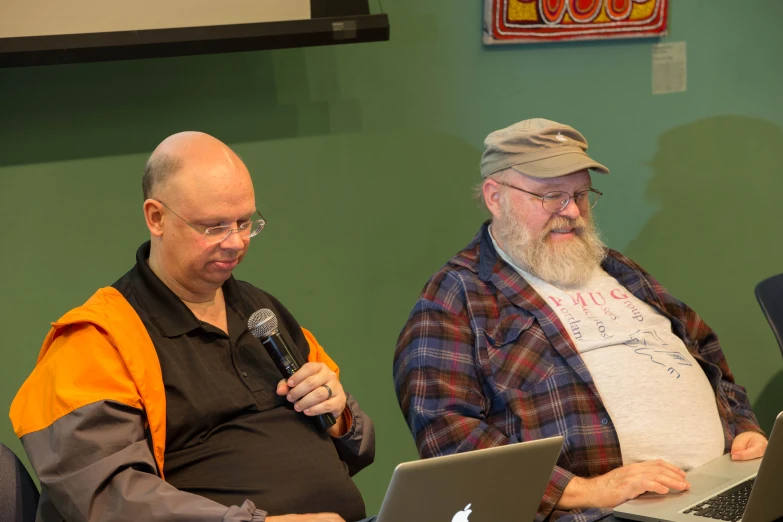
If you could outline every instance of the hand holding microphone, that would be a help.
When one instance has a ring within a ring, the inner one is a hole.
[[[288,336],[280,332],[275,314],[270,309],[260,309],[252,314],[248,321],[248,328],[254,336],[258,338],[285,379],[278,384],[277,391],[278,395],[286,395],[287,399],[295,404],[295,409],[311,417],[321,430],[326,430],[335,425],[336,417],[341,415],[346,403],[346,397],[341,385],[334,372],[325,364],[317,362],[304,362],[298,350]]]

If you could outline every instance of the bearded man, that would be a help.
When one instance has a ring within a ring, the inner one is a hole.
[[[489,134],[482,159],[480,197],[492,216],[467,247],[456,255],[428,281],[399,337],[394,360],[394,380],[400,406],[423,458],[561,435],[565,442],[538,511],[537,520],[552,519],[589,521],[611,516],[612,508],[647,491],[663,494],[689,488],[686,471],[730,451],[734,459],[743,460],[761,457],[767,442],[750,407],[744,388],[735,383],[715,334],[693,310],[670,294],[637,264],[602,243],[591,214],[602,193],[591,187],[590,170],[608,175],[608,169],[587,156],[587,140],[572,127],[543,119],[531,119]]]

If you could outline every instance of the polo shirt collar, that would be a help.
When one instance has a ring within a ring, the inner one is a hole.
[[[163,283],[148,265],[151,244],[149,240],[140,246],[136,253],[136,263],[134,267],[130,282],[132,290],[141,305],[148,313],[162,335],[170,338],[179,336],[198,328],[203,328],[202,323],[176,294]],[[238,284],[232,274],[222,287],[225,303],[243,316],[241,296]]]

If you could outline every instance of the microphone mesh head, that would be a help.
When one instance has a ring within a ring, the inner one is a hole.
[[[265,309],[260,309],[253,313],[248,320],[248,328],[255,337],[259,338],[266,337],[274,333],[278,330],[278,322],[274,313],[270,309],[264,308]]]

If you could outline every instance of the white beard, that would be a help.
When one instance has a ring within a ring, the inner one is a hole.
[[[552,285],[563,288],[575,287],[586,283],[600,265],[606,254],[606,248],[592,219],[585,219],[580,216],[575,220],[553,214],[540,235],[533,237],[524,220],[514,212],[506,195],[501,195],[501,216],[492,220],[492,234],[508,256],[521,268]],[[559,242],[551,240],[550,231],[563,228],[574,228],[575,239]]]

